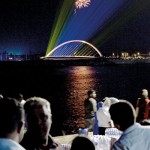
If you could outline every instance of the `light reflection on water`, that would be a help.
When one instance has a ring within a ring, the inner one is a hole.
[[[125,99],[131,101],[134,105],[139,95],[142,88],[146,88],[150,90],[149,77],[149,73],[150,69],[149,65],[123,65],[119,66],[75,66],[60,68],[58,70],[56,79],[59,81],[56,91],[54,88],[53,92],[58,95],[54,95],[55,101],[55,105],[52,101],[52,106],[54,107],[57,105],[59,105],[57,110],[54,110],[53,113],[56,114],[56,118],[60,117],[61,119],[54,121],[54,127],[56,130],[60,127],[56,127],[57,124],[62,123],[61,128],[66,131],[67,134],[76,133],[79,127],[84,127],[84,112],[83,103],[87,95],[87,91],[90,89],[95,89],[97,92],[97,101],[103,98],[106,96],[111,97],[115,97],[121,99]],[[58,108],[61,111],[58,113]],[[60,77],[62,80],[60,81]]]
[[[56,66],[42,65],[38,64],[36,65],[31,62],[27,65],[24,64],[20,65],[18,63],[14,65],[15,64],[0,65],[1,71],[1,78],[0,91],[2,95],[10,96],[16,92],[21,92],[26,99],[32,96],[39,96],[45,98],[50,101],[52,110],[53,119],[52,130],[51,128],[52,135],[61,135],[61,130],[65,130],[68,134],[73,133],[77,131],[78,127],[84,126],[84,121],[83,117],[84,115],[83,102],[87,95],[87,91],[92,88],[97,91],[97,99],[98,101],[106,96],[111,97],[115,97],[121,99],[127,99],[135,104],[135,103],[141,92],[141,89],[145,88],[150,91],[150,81],[149,76],[150,68],[150,64],[121,65],[117,65],[85,66]]]
[[[87,91],[90,89],[94,89],[99,91],[98,81],[99,82],[100,82],[100,78],[96,78],[96,71],[93,67],[85,66],[79,66],[81,67],[75,66],[77,67],[70,67],[66,79],[66,83],[68,83],[66,88],[67,90],[66,107],[67,111],[66,118],[66,122],[64,123],[64,127],[65,125],[67,129],[69,124],[69,129],[72,130],[73,134],[79,127],[85,127],[84,124],[84,110],[83,103],[84,101],[87,97]]]

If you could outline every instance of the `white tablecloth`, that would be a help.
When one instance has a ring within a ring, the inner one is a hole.
[[[105,136],[99,135],[88,136],[90,139],[95,145],[96,150],[110,150],[113,143],[121,136],[122,132],[121,132],[115,128],[108,128],[107,130],[106,128]],[[71,143],[67,144],[69,143],[65,144],[66,143],[62,144],[61,144],[64,150],[70,150],[71,146]]]

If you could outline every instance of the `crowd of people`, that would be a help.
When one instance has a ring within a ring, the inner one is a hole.
[[[118,140],[117,138],[112,147],[113,150],[134,150],[138,149],[149,150],[150,145],[150,141],[148,140],[150,133],[150,100],[148,96],[148,90],[143,88],[140,99],[139,97],[136,104],[136,108],[134,108],[132,104],[129,101],[125,100],[118,100],[117,98],[111,97],[105,97],[102,102],[97,103],[96,99],[96,91],[92,90],[88,91],[88,97],[85,101],[84,103],[85,113],[89,111],[89,114],[95,114],[93,118],[92,119],[91,124],[86,124],[86,128],[88,128],[94,132],[96,127],[98,126],[98,134],[101,135],[105,135],[105,129],[114,127],[123,132],[123,133],[119,139]],[[85,123],[87,119],[88,114],[85,114]],[[91,92],[95,93],[89,95],[89,93],[93,93]],[[95,102],[97,105],[95,107]],[[90,116],[89,119],[91,119]],[[94,109],[97,108],[96,110]],[[90,128],[93,127],[92,129]]]
[[[1,120],[0,127],[0,150],[59,150],[63,150],[62,144],[57,143],[50,134],[50,131],[52,123],[52,117],[51,106],[49,101],[43,98],[39,97],[31,97],[24,101],[23,96],[24,95],[20,94],[15,98],[13,98],[0,96],[0,116]],[[85,125],[88,130],[93,132],[96,127],[99,135],[105,135],[105,130],[108,128],[116,128],[123,132],[119,139],[116,139],[111,148],[113,150],[134,150],[138,149],[149,150],[150,144],[149,138],[150,132],[150,101],[148,95],[148,90],[144,89],[143,88],[141,96],[137,101],[136,108],[127,100],[119,100],[113,97],[105,97],[102,102],[97,103],[96,98],[96,90],[89,90],[87,99],[84,101],[85,115]],[[95,150],[95,146],[93,142],[86,136],[78,136],[72,141],[71,150]]]

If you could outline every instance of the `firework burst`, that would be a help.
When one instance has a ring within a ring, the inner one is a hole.
[[[75,5],[76,9],[80,9],[86,7],[88,7],[90,5],[91,1],[92,0],[76,0]]]

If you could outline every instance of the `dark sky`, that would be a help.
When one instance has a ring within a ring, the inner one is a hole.
[[[5,50],[10,50],[8,51],[14,50],[23,52],[25,51],[35,53],[45,52],[49,39],[51,29],[53,21],[55,17],[56,8],[57,4],[57,0],[55,0],[55,2],[51,0],[3,0],[1,1],[0,2],[0,51]]]
[[[136,52],[138,51],[142,53],[150,53],[150,0],[147,0],[147,6],[146,4],[146,0],[143,0],[143,3],[140,4],[140,1],[138,5],[142,7],[138,7],[137,13],[134,14],[133,17],[132,17],[118,29],[116,27],[116,32],[113,37],[109,39],[106,43],[103,44],[102,49],[105,50],[107,49],[108,51],[112,49],[126,51],[133,53],[131,52]],[[145,5],[143,5],[144,3],[145,3]],[[138,3],[138,0],[137,1]],[[131,14],[132,16],[132,13]]]
[[[48,43],[51,31],[52,26],[55,16],[59,0],[1,0],[0,3],[0,52],[6,50],[13,53],[45,53]],[[138,12],[136,16],[135,16],[128,22],[122,26],[118,29],[116,29],[116,33],[107,41],[100,47],[102,51],[106,52],[110,52],[115,49],[122,50],[136,51],[138,50],[144,53],[150,51],[150,5],[145,7],[145,8]],[[150,1],[150,0],[146,0],[146,1]]]

